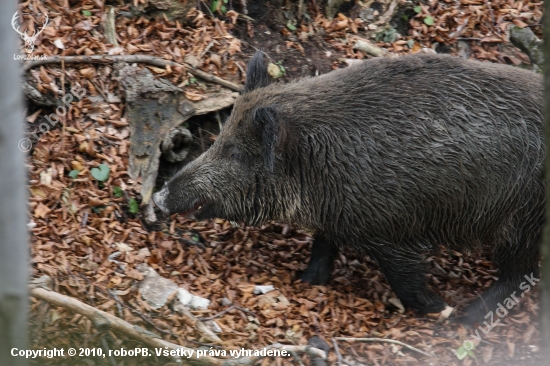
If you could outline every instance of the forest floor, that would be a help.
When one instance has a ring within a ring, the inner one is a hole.
[[[149,230],[139,209],[141,180],[132,180],[128,174],[130,135],[123,92],[113,65],[79,63],[43,65],[26,71],[27,82],[55,101],[78,83],[86,92],[85,97],[73,104],[63,121],[36,138],[28,156],[31,227],[32,277],[50,276],[52,289],[159,335],[165,340],[194,349],[256,349],[273,344],[328,346],[328,364],[336,364],[340,353],[346,365],[531,365],[539,363],[538,291],[536,287],[492,327],[472,329],[402,310],[375,262],[349,253],[339,254],[329,286],[312,286],[297,279],[308,261],[312,235],[292,225],[268,223],[260,228],[237,226],[220,219],[197,223],[180,215],[171,217],[162,231]],[[37,44],[33,54],[50,56],[103,55],[149,55],[182,63],[195,63],[198,69],[242,85],[247,61],[257,49],[264,50],[279,69],[278,79],[282,82],[328,72],[374,56],[353,47],[365,39],[391,55],[425,52],[436,52],[530,68],[529,57],[509,43],[509,26],[531,28],[539,37],[543,3],[520,0],[453,0],[412,3],[394,1],[401,10],[377,26],[373,23],[385,14],[382,4],[360,9],[345,3],[332,21],[326,18],[323,8],[314,1],[306,1],[301,13],[295,12],[295,2],[286,2],[287,8],[273,8],[275,2],[252,0],[245,2],[204,1],[180,20],[144,15],[129,16],[132,6],[113,2],[119,47],[106,42],[102,22],[110,7],[102,0],[27,0],[19,5],[29,23],[40,25],[39,14],[48,13],[50,20]],[[91,347],[107,350],[145,346],[123,334],[99,327],[83,315],[33,298],[31,302],[31,343],[34,348]],[[429,260],[429,284],[450,304],[460,311],[498,278],[487,254],[443,251]],[[174,309],[172,298],[156,311],[142,297],[138,286],[145,276],[137,268],[144,263],[192,294],[211,300],[208,309],[191,312],[198,318],[212,317],[221,342],[210,342],[184,314]],[[77,358],[35,359],[34,365],[164,365],[171,361],[163,357],[117,357],[113,360],[85,356]],[[190,101],[206,98],[205,82],[179,68],[138,65],[182,88]],[[193,117],[195,139],[190,159],[207,149],[218,133],[215,113]],[[56,109],[29,102],[26,107],[29,137]],[[339,355],[334,346],[333,337],[363,338],[368,337],[398,340],[434,356],[427,356],[397,344],[337,340]],[[263,366],[298,364],[296,358],[265,358],[259,361]],[[253,294],[256,285],[273,285],[275,290],[262,294]],[[461,360],[456,353],[465,354],[461,346],[475,343],[475,348]],[[97,174],[100,163],[110,167],[106,177]],[[308,355],[299,356],[304,363],[313,364]],[[231,111],[224,108],[222,117]]]

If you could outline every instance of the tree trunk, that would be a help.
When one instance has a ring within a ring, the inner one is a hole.
[[[25,357],[11,357],[12,348],[27,349],[27,317],[28,293],[27,286],[29,271],[27,229],[27,211],[25,155],[18,146],[23,136],[24,123],[22,89],[19,64],[14,58],[14,54],[19,54],[17,33],[12,29],[10,20],[16,10],[17,0],[1,0],[0,5],[0,67],[0,261],[0,365],[28,365]]]
[[[540,315],[541,323],[541,346],[543,354],[542,360],[550,360],[550,224],[550,154],[548,154],[548,150],[550,139],[550,68],[547,61],[544,66],[544,88],[545,110],[545,140],[547,149],[545,161],[546,199],[546,211],[541,252],[543,257],[542,264],[541,297]],[[545,6],[544,27],[544,58],[550,61],[550,18],[548,15],[550,11],[550,1],[546,1]]]

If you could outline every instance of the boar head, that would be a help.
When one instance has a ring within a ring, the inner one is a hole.
[[[220,218],[255,225],[269,219],[283,219],[289,214],[281,197],[288,194],[284,177],[284,169],[281,162],[288,128],[285,125],[276,106],[277,92],[268,92],[270,79],[264,59],[263,53],[257,52],[248,64],[244,92],[236,101],[231,115],[223,126],[218,138],[208,150],[184,167],[158,192],[153,195],[153,201],[164,214],[184,213],[197,219]]]

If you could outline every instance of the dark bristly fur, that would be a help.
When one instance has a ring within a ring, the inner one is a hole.
[[[542,81],[539,75],[512,67],[464,60],[450,56],[422,55],[375,59],[321,76],[284,84],[268,84],[269,78],[262,55],[258,54],[251,60],[244,94],[236,101],[233,112],[214,145],[196,160],[181,170],[154,199],[165,212],[191,212],[199,219],[218,217],[254,225],[270,220],[293,222],[316,233],[312,256],[303,280],[322,285],[328,281],[336,252],[344,246],[374,258],[403,304],[424,313],[441,311],[446,303],[426,285],[424,256],[441,245],[460,252],[485,245],[492,247],[494,263],[500,270],[499,280],[467,309],[467,321],[479,320],[505,298],[516,291],[525,274],[538,276],[539,242],[543,221],[544,195],[542,166],[545,149],[543,138]]]

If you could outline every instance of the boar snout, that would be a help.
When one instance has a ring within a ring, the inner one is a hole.
[[[180,176],[178,179],[167,182],[161,190],[153,194],[152,197],[153,202],[163,214],[163,216],[168,216],[172,214],[179,213],[185,216],[196,219],[198,215],[206,211],[208,212],[210,205],[209,206],[210,201],[205,199],[201,196],[193,194],[193,192],[180,186],[182,180]],[[210,217],[207,212],[207,217],[210,218]]]
[[[160,191],[153,194],[152,198],[153,202],[162,212],[165,216],[166,216],[170,215],[170,211],[167,207],[165,203],[166,198],[168,195],[168,190],[166,184]]]

